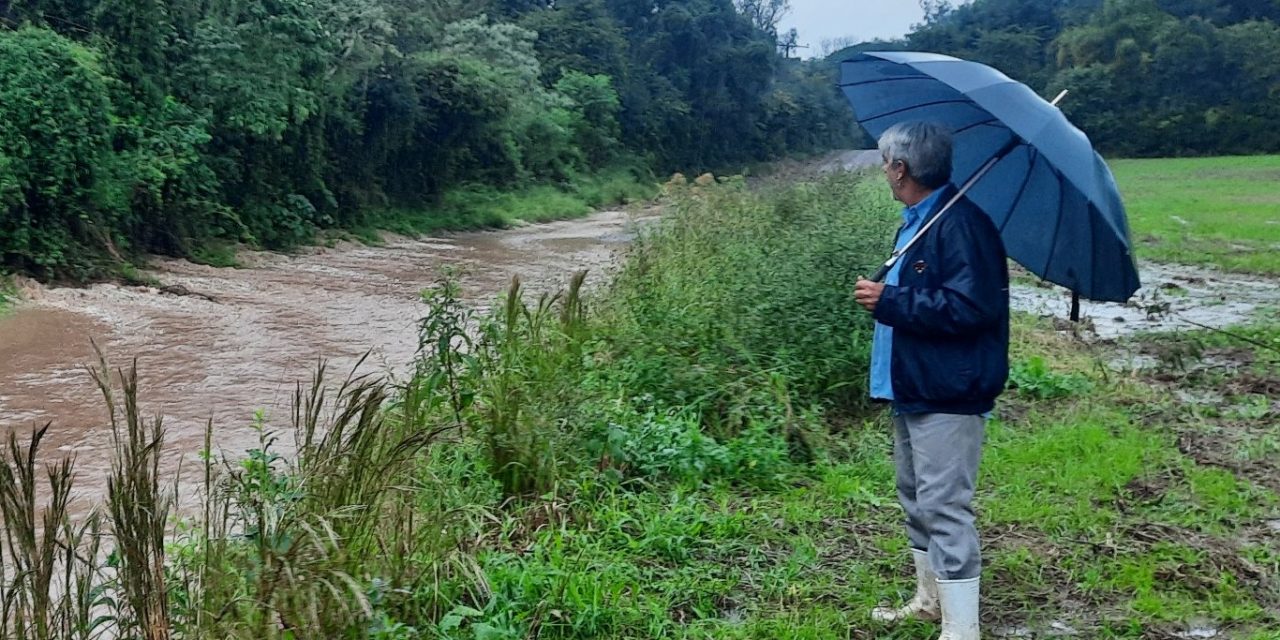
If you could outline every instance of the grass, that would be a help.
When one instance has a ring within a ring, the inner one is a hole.
[[[138,390],[125,375],[120,393],[128,418],[119,425],[107,531],[36,544],[34,518],[14,516],[3,560],[23,563],[0,584],[22,615],[6,613],[4,635],[48,637],[12,628],[16,620],[93,621],[79,612],[110,608],[106,624],[116,636],[207,638],[847,638],[934,639],[936,625],[877,626],[866,615],[871,606],[908,595],[910,566],[894,490],[888,416],[863,404],[869,323],[847,299],[852,277],[880,260],[897,210],[876,185],[833,176],[820,183],[753,191],[737,180],[666,184],[668,215],[634,245],[615,282],[596,297],[583,297],[581,277],[562,293],[527,300],[516,281],[488,315],[468,309],[448,279],[427,293],[415,374],[399,386],[363,377],[329,388],[323,368],[295,394],[292,420],[282,426],[256,421],[261,444],[240,457],[214,458],[207,430],[203,511],[184,520],[162,550],[153,535],[167,504],[150,465],[163,453],[158,426],[135,422]],[[1280,448],[1271,432],[1280,410],[1270,399],[1280,392],[1280,328],[1274,322],[1220,332],[1135,337],[1120,344],[1088,345],[1036,318],[1017,315],[1012,329],[1013,382],[989,427],[977,505],[984,542],[984,619],[988,629],[1024,626],[1042,634],[1063,623],[1089,638],[1170,638],[1204,619],[1228,639],[1272,639],[1280,619],[1280,555],[1267,522],[1280,518]],[[30,454],[15,442],[0,469],[0,505],[35,514]],[[58,592],[36,582],[57,548],[81,580]],[[1160,365],[1134,372],[1108,368],[1113,348],[1152,356]],[[1175,393],[1190,388],[1216,399],[1205,403]],[[287,455],[275,442],[285,435],[297,444]],[[153,588],[158,556],[166,589]],[[69,523],[54,500],[53,521]]]
[[[501,228],[527,223],[538,223],[584,216],[601,208],[651,199],[656,195],[656,187],[631,170],[620,168],[601,172],[597,175],[578,177],[561,186],[542,185],[511,191],[476,185],[446,192],[438,204],[424,208],[393,208],[373,213],[367,224],[354,230],[353,234],[366,241],[378,243],[378,230],[385,230],[408,235],[428,234],[433,232]]]
[[[215,240],[196,248],[192,251],[191,260],[197,263],[219,268],[235,268],[240,266],[237,256],[237,249],[234,243]]]
[[[1280,188],[1280,156],[1265,156],[1131,160],[1115,160],[1110,163],[1125,201],[1139,258],[1170,262],[1214,265],[1228,270],[1273,275],[1280,274]]]
[[[123,597],[119,604],[126,609],[130,622],[146,640],[167,640],[171,634],[167,599],[156,595],[166,590],[165,559],[166,527],[176,499],[176,489],[162,488],[159,463],[164,447],[164,431],[161,418],[157,418],[147,424],[137,405],[138,382],[136,364],[127,375],[120,371],[118,375],[119,396],[115,390],[118,384],[100,352],[100,365],[91,373],[107,405],[114,449],[112,470],[107,489],[110,521],[116,545],[114,552],[118,583]],[[122,398],[124,406],[116,404]]]
[[[138,266],[127,262],[118,264],[117,272],[119,279],[125,284],[131,286],[158,287],[162,285],[154,275],[146,274],[139,270]]]
[[[339,238],[350,237],[375,245],[382,243],[381,231],[386,231],[413,236],[444,232],[505,228],[523,224],[540,223],[581,217],[603,208],[651,200],[657,195],[657,187],[645,173],[637,169],[622,166],[602,170],[594,174],[575,176],[559,185],[546,184],[514,189],[502,189],[480,185],[457,188],[447,192],[434,205],[418,207],[393,207],[371,211],[364,218],[364,222],[350,229],[322,234],[321,243],[331,244]],[[236,242],[212,241],[193,250],[189,259],[197,263],[222,268],[240,267]],[[127,282],[134,278],[131,265],[124,265],[122,276]],[[0,290],[0,305],[3,305],[3,290]]]
[[[1273,490],[1181,451],[1180,422],[1191,407],[1171,401],[1161,385],[1146,377],[1102,373],[1094,354],[1034,319],[1019,317],[1016,350],[1031,350],[1058,364],[1053,375],[1084,377],[1106,393],[1072,392],[1047,399],[1020,389],[1009,392],[989,430],[978,504],[986,551],[986,622],[1045,629],[1054,622],[1068,624],[1088,637],[1133,638],[1165,637],[1202,618],[1222,628],[1225,637],[1264,637],[1275,624],[1277,554],[1262,523],[1280,515],[1280,501]],[[871,638],[933,638],[934,627],[918,624],[894,631],[871,624],[864,613],[877,603],[907,595],[906,547],[893,494],[889,428],[883,416],[872,416],[842,433],[815,465],[793,468],[777,485],[749,487],[724,481],[650,488],[644,491],[610,490],[583,498],[569,524],[543,528],[531,543],[524,535],[498,542],[499,550],[482,558],[496,595],[492,610],[537,623],[540,637]],[[554,618],[537,617],[538,606],[557,612]]]
[[[0,316],[2,316],[10,310],[18,298],[18,295],[16,287],[8,275],[0,272]]]

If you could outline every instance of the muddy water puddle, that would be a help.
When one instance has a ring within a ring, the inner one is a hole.
[[[285,427],[296,383],[307,380],[321,357],[329,362],[330,381],[336,383],[368,352],[360,373],[403,373],[417,349],[417,321],[425,311],[419,294],[436,283],[446,265],[456,271],[464,298],[485,307],[518,275],[528,292],[559,290],[575,270],[590,269],[588,283],[602,281],[616,251],[630,239],[636,222],[652,216],[614,211],[576,220],[504,230],[419,239],[392,237],[381,247],[346,243],[292,255],[261,252],[242,253],[243,269],[214,268],[171,259],[157,259],[147,272],[164,289],[101,284],[85,288],[33,288],[26,303],[0,320],[0,433],[52,423],[43,447],[45,459],[70,452],[76,454],[80,502],[94,502],[104,492],[109,466],[110,435],[105,406],[84,366],[96,362],[91,339],[101,346],[114,366],[124,366],[137,357],[143,412],[163,415],[168,434],[168,473],[182,465],[194,479],[207,421],[213,420],[216,449],[233,456],[257,445],[257,433],[251,428],[255,411],[264,410],[269,426]]]
[[[1140,266],[1142,286],[1127,303],[1081,301],[1082,332],[1101,339],[1112,339],[1143,332],[1202,329],[1200,325],[1217,328],[1248,323],[1256,318],[1277,316],[1280,312],[1280,279],[1229,273],[1193,266],[1145,263]],[[1070,307],[1070,294],[1063,289],[1021,282],[1011,287],[1011,305],[1017,309],[1038,315],[1067,318]]]

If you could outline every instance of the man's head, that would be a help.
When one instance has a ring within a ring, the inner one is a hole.
[[[952,136],[950,131],[941,125],[930,122],[904,122],[892,126],[881,135],[878,146],[884,161],[884,170],[895,198],[908,204],[920,194],[930,192],[945,185],[950,180],[952,168]]]

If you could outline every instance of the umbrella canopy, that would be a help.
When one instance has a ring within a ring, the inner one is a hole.
[[[963,185],[994,157],[1000,158],[970,189],[967,196],[991,217],[1000,230],[1008,255],[1041,278],[1061,285],[1085,297],[1097,300],[1126,301],[1140,286],[1124,207],[1110,170],[1083,132],[1070,123],[1056,106],[1050,105],[1026,86],[985,65],[936,54],[909,52],[866,52],[841,63],[840,86],[852,104],[859,123],[875,138],[898,122],[924,120],[946,124],[954,133],[953,182]]]

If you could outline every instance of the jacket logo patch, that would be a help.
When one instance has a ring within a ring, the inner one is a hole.
[[[922,261],[916,261],[912,266],[917,274],[922,274],[927,268],[927,263],[921,260]]]

